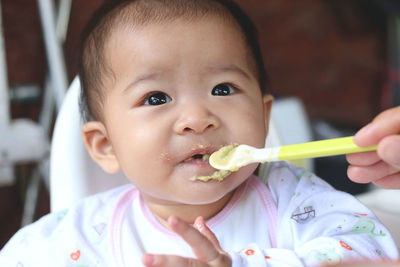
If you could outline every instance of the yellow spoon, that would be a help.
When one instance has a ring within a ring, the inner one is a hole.
[[[363,147],[363,148],[356,145],[353,141],[353,136],[348,136],[350,137],[337,138],[290,145],[268,148],[256,148],[246,145],[231,145],[223,147],[211,155],[209,161],[212,166],[217,169],[235,171],[246,165],[257,162],[261,162],[287,160],[293,160],[305,158],[310,158],[330,156],[346,154],[376,150],[378,146]]]

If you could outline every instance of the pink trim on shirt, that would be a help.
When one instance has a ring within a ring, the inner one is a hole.
[[[154,215],[148,207],[140,194],[139,195],[139,204],[143,214],[152,226],[161,232],[167,235],[177,238],[179,237],[178,235],[168,229],[164,226],[156,219]]]
[[[216,215],[207,221],[207,226],[211,228],[219,223],[224,220],[235,207],[240,200],[247,189],[247,179],[236,191],[232,197],[222,210]],[[155,228],[161,232],[167,235],[177,237],[175,238],[180,238],[178,235],[164,227],[154,216],[154,215],[146,204],[143,200],[141,196],[139,195],[140,206],[142,210],[143,214],[147,219],[153,226]]]
[[[247,191],[247,180],[238,188],[230,200],[220,212],[206,222],[207,226],[211,228],[219,223],[225,219],[234,208],[240,200],[245,192]],[[165,234],[173,237],[180,238],[178,235],[164,227],[155,217],[143,200],[141,196],[139,195],[140,206],[144,215],[147,219],[156,229]]]
[[[246,191],[247,191],[249,178],[242,185],[237,188],[234,194],[230,200],[225,206],[218,214],[211,218],[207,221],[207,224],[210,228],[218,224],[224,220],[236,206],[237,204],[241,199]]]
[[[110,233],[112,253],[116,261],[120,266],[124,266],[124,261],[122,253],[121,234],[122,223],[126,209],[132,202],[135,197],[139,197],[139,201],[141,209],[144,215],[154,227],[163,233],[178,238],[179,236],[173,232],[162,226],[152,213],[140,195],[138,190],[135,188],[130,188],[121,194],[112,213],[110,225]],[[207,225],[211,228],[225,219],[235,207],[249,187],[253,189],[259,196],[265,209],[266,215],[267,216],[270,242],[272,247],[276,247],[276,235],[277,213],[277,208],[268,187],[264,184],[256,177],[252,175],[239,187],[222,211],[208,221]]]
[[[276,236],[277,220],[278,216],[277,215],[277,209],[276,204],[272,196],[270,191],[266,185],[259,179],[255,177],[251,177],[249,180],[249,185],[252,189],[256,191],[262,202],[265,209],[268,223],[269,236],[272,248],[276,248],[277,246]]]
[[[111,248],[115,261],[116,259],[117,266],[125,266],[124,258],[122,252],[121,231],[123,218],[126,210],[129,205],[131,205],[132,201],[138,194],[138,190],[135,188],[130,188],[121,194],[121,195],[117,201],[114,209],[112,213],[110,225]]]
[[[267,216],[270,242],[272,247],[276,247],[276,235],[277,213],[277,208],[270,192],[267,186],[256,176],[252,175],[238,188],[234,194],[231,199],[223,209],[216,215],[207,221],[207,226],[211,228],[223,221],[230,213],[234,209],[241,199],[249,186],[256,192],[260,198],[265,209],[266,215]],[[176,238],[180,238],[178,235],[164,227],[155,217],[143,200],[139,193],[140,206],[144,215],[147,219],[156,229],[165,234]]]

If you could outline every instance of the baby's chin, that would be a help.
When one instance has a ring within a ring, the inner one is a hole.
[[[222,177],[223,179],[212,177],[207,176],[203,177],[198,177],[197,179],[191,178],[191,182],[196,184],[198,190],[203,192],[202,194],[204,197],[208,195],[213,192],[215,194],[222,192],[222,198],[223,194],[227,194],[237,188],[251,176],[256,168],[256,166],[247,166],[240,169],[236,172],[229,172],[226,177]],[[200,180],[204,178],[206,180]],[[207,201],[207,198],[204,199]],[[212,200],[216,201],[217,199]]]
[[[229,202],[230,199],[234,192],[235,191],[231,191],[229,192],[211,192],[205,193],[201,195],[195,196],[191,196],[190,198],[182,199],[180,203],[185,205],[198,206],[202,206],[213,205],[221,201],[225,203]]]

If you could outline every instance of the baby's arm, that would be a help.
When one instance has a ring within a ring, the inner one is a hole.
[[[228,254],[223,252],[217,239],[210,229],[206,225],[202,217],[198,217],[195,221],[193,227],[173,215],[168,220],[168,224],[171,229],[172,230],[183,238],[191,247],[197,259],[191,258],[185,258],[180,256],[170,255],[159,255],[145,254],[142,259],[143,264],[148,267],[162,266],[164,267],[195,266],[204,267],[208,266],[210,267],[214,266],[217,267],[232,266],[232,261]]]
[[[399,256],[397,249],[388,231],[368,209],[352,196],[346,193],[335,190],[325,182],[311,173],[301,169],[282,165],[273,171],[273,176],[269,180],[270,187],[277,199],[279,216],[277,238],[278,247],[293,251],[306,266],[311,266],[318,264],[334,263],[364,260],[380,260],[395,259]]]

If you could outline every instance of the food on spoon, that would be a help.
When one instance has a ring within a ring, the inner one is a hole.
[[[213,153],[210,157],[210,164],[214,167],[221,170],[237,171],[237,170],[247,164],[242,164],[244,163],[251,162],[251,150],[247,148],[249,146],[242,146],[244,145],[239,146],[238,144],[232,144],[223,147],[217,151]],[[240,153],[240,158],[234,157],[235,153]]]
[[[210,164],[215,168],[220,169],[211,175],[207,176],[195,176],[190,179],[194,181],[198,180],[206,182],[210,180],[222,181],[230,174],[238,169],[243,166],[243,161],[247,161],[251,159],[250,152],[252,151],[243,146],[241,146],[240,152],[243,160],[239,160],[236,159],[233,161],[234,154],[236,153],[239,146],[239,144],[235,143],[234,144],[226,145],[210,155],[204,155],[203,160],[209,159]]]

